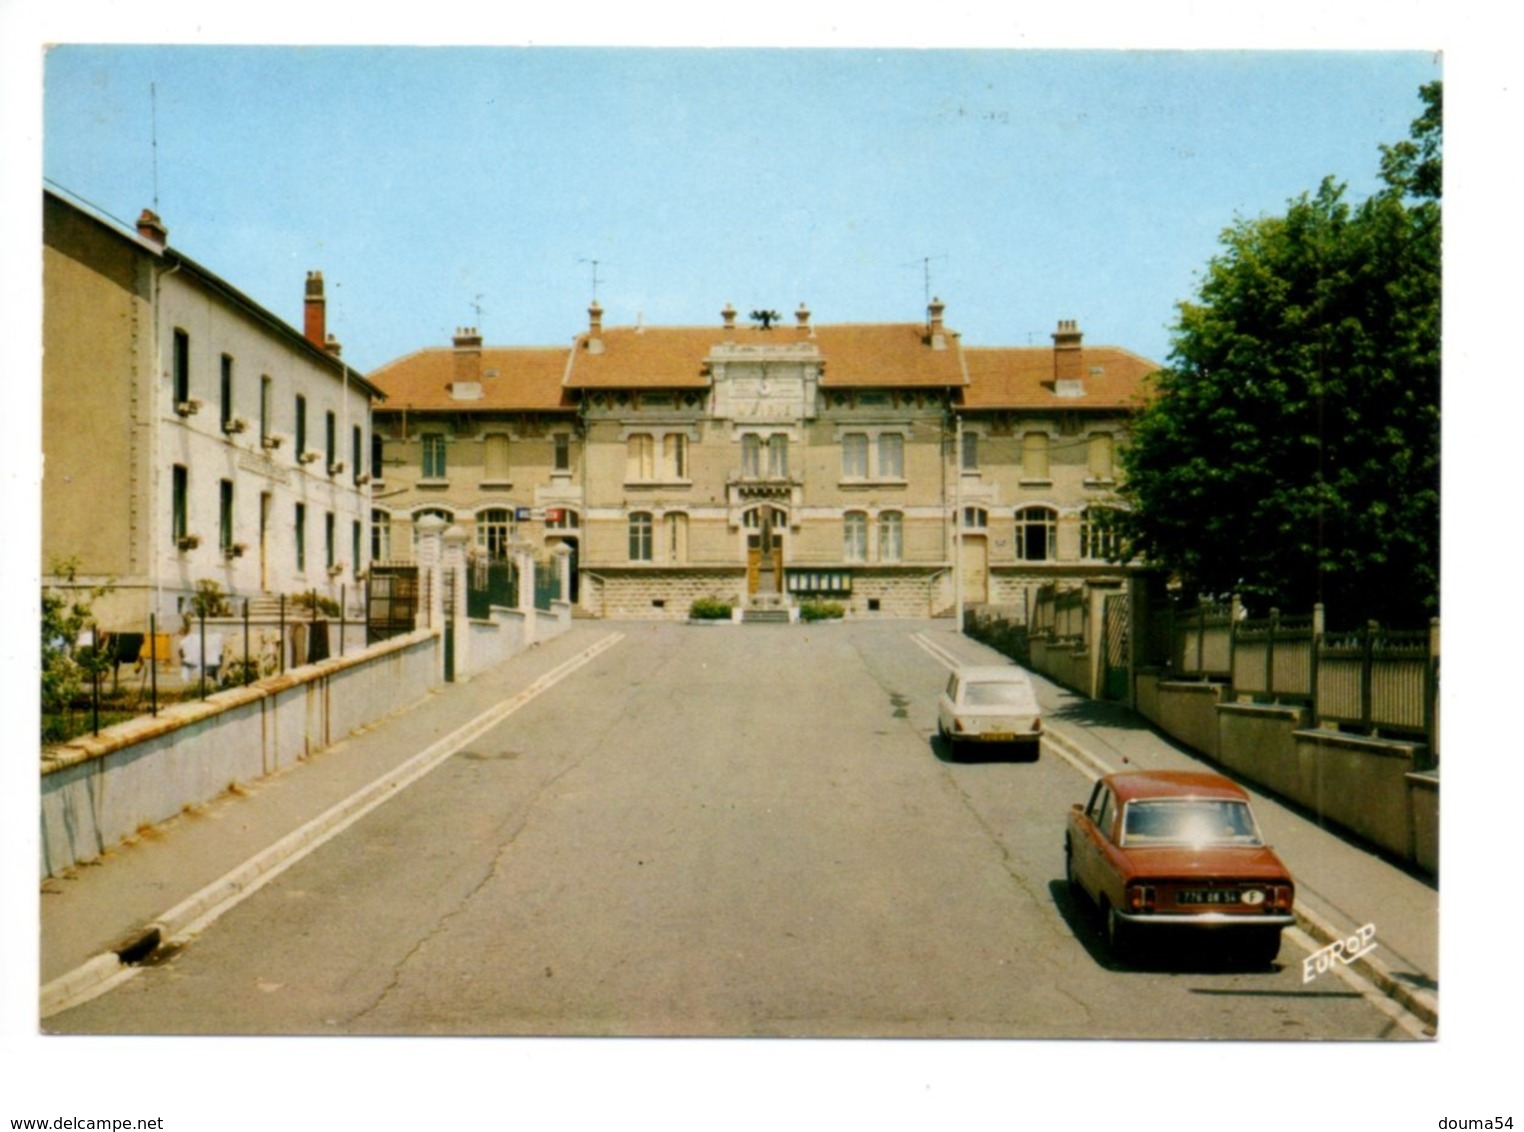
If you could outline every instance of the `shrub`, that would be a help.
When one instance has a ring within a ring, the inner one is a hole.
[[[800,604],[800,619],[809,622],[832,619],[842,619],[845,614],[845,608],[841,603],[832,601],[806,600]]]
[[[732,608],[731,604],[721,599],[709,597],[695,599],[692,603],[689,612],[690,618],[698,620],[727,620],[731,618]]]

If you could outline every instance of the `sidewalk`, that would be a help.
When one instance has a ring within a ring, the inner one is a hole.
[[[1347,937],[1364,925],[1374,925],[1377,948],[1354,968],[1431,1025],[1436,1024],[1438,1004],[1439,896],[1437,886],[1407,871],[1248,782],[1239,781],[1251,796],[1264,836],[1287,865],[1297,883],[1296,906],[1299,924],[1319,945]],[[1046,735],[1061,752],[1098,775],[1128,769],[1208,769],[1227,774],[1224,769],[1174,743],[1133,712],[1120,705],[1087,699],[1032,673],[1043,710]],[[990,663],[1001,654],[946,627],[926,634],[947,651],[970,661]],[[1074,801],[1082,801],[1084,790],[1077,789]]]
[[[577,621],[568,631],[462,683],[444,685],[413,704],[400,704],[389,716],[347,737],[310,759],[188,811],[62,876],[42,882],[40,976],[44,986],[91,963],[101,978],[109,965],[100,959],[141,936],[144,926],[402,765],[464,723],[495,707],[617,630],[603,623]]]

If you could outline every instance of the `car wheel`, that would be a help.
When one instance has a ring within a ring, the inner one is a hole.
[[[1114,956],[1119,959],[1125,958],[1130,954],[1132,943],[1132,934],[1129,926],[1120,916],[1110,903],[1106,902],[1103,909],[1105,920],[1105,932],[1108,945]]]

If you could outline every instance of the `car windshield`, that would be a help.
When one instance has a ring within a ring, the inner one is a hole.
[[[964,703],[971,706],[1005,706],[1030,707],[1033,695],[1025,684],[1009,681],[971,682],[965,686],[963,694]]]
[[[1124,820],[1123,843],[1137,845],[1160,844],[1259,846],[1261,840],[1249,807],[1245,802],[1225,800],[1172,799],[1134,801],[1127,803]]]

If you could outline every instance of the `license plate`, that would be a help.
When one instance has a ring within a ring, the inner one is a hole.
[[[1177,897],[1177,904],[1234,905],[1241,903],[1240,894],[1236,889],[1185,889],[1180,891]]]
[[[980,738],[985,741],[992,742],[1013,742],[1016,738],[1015,733],[1003,732],[987,732],[981,734]]]

